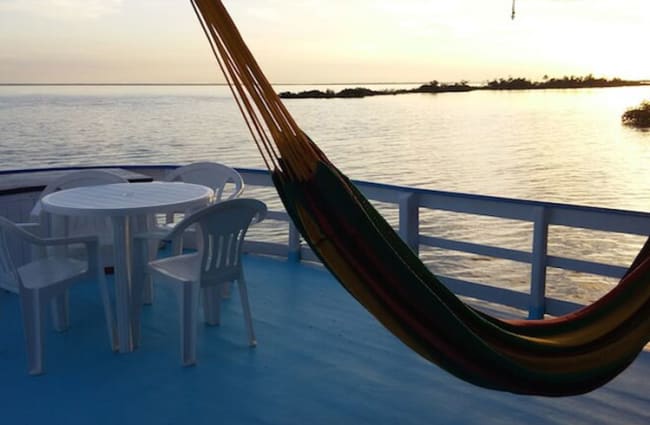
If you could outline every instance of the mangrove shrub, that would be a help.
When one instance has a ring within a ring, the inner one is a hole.
[[[644,100],[639,106],[631,108],[625,111],[622,116],[622,121],[624,124],[636,127],[650,128],[650,101]]]

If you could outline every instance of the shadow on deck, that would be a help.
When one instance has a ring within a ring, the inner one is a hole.
[[[519,396],[480,389],[460,381],[411,352],[383,328],[320,267],[260,257],[246,257],[246,267],[258,347],[248,348],[238,297],[235,290],[231,299],[224,302],[221,327],[199,327],[198,366],[183,369],[180,365],[176,299],[171,288],[157,285],[155,303],[144,310],[142,346],[135,353],[119,354],[109,351],[98,292],[93,284],[75,288],[71,295],[72,328],[64,334],[48,333],[45,352],[46,375],[35,377],[27,376],[18,300],[14,295],[0,294],[0,413],[3,424],[218,424],[494,424],[646,424],[650,422],[650,352],[643,352],[633,365],[609,385],[584,396],[555,399]]]

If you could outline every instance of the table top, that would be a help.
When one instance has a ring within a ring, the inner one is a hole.
[[[58,191],[45,196],[41,200],[43,209],[51,214],[72,215],[82,215],[113,216],[171,212],[190,207],[194,208],[209,204],[214,196],[213,190],[205,186],[179,182],[152,182],[150,183],[120,183],[81,187]]]

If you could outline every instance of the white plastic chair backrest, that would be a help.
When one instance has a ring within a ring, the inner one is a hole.
[[[217,202],[236,198],[240,196],[244,189],[244,184],[242,176],[234,169],[223,164],[212,162],[198,162],[176,168],[168,173],[165,180],[170,181],[181,181],[187,183],[200,184],[212,188],[215,192],[215,199]]]
[[[103,184],[124,183],[128,183],[127,179],[117,174],[104,170],[81,170],[77,171],[73,171],[64,175],[47,185],[35,205],[30,214],[31,220],[40,222],[46,235],[49,234],[50,221],[41,217],[42,209],[40,199],[46,195],[58,191],[77,187],[94,186]],[[65,235],[72,235],[95,234],[99,236],[102,245],[109,245],[112,240],[112,227],[108,219],[104,217],[68,217],[65,231]]]
[[[199,237],[198,250],[202,258],[199,272],[201,281],[218,281],[231,280],[238,275],[241,266],[240,262],[244,238],[253,218],[257,224],[266,217],[267,207],[263,202],[255,199],[239,198],[218,203],[197,211],[190,215],[177,225],[173,234],[182,235],[183,230],[194,224],[198,224],[198,233]]]
[[[115,183],[128,183],[127,179],[117,174],[103,170],[82,170],[78,171],[72,171],[60,177],[47,185],[39,196],[39,200],[49,194],[61,190],[78,187]],[[36,218],[40,216],[41,210],[41,204],[37,201],[30,214],[31,218]]]

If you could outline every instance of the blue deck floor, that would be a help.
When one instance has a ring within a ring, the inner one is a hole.
[[[645,351],[629,369],[607,386],[584,396],[556,399],[517,396],[477,388],[458,380],[412,353],[371,318],[322,268],[251,256],[246,262],[258,347],[248,348],[237,295],[224,303],[221,327],[200,327],[197,367],[183,368],[179,365],[177,308],[172,288],[157,287],[155,305],[145,308],[142,345],[135,353],[119,354],[109,351],[98,294],[94,285],[76,287],[71,296],[72,328],[64,334],[48,333],[46,348],[46,375],[35,377],[27,376],[18,302],[14,295],[0,294],[0,423],[5,424],[284,424],[572,424],[650,424],[650,353]]]

